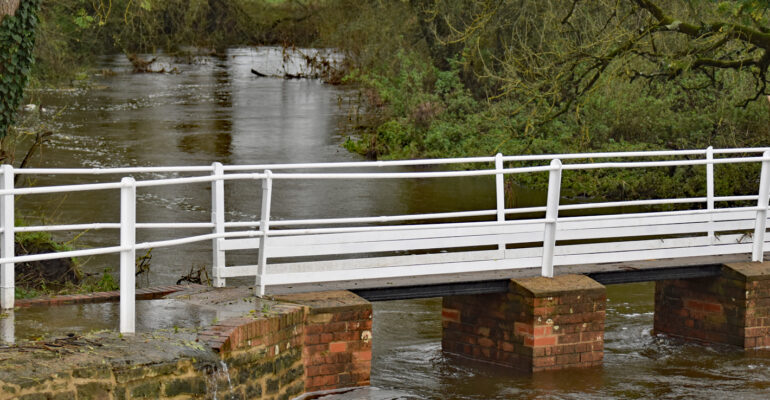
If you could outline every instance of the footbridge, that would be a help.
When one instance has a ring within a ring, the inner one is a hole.
[[[14,307],[14,263],[114,253],[120,253],[121,332],[134,332],[135,262],[137,251],[201,242],[211,243],[213,286],[222,287],[235,277],[254,277],[256,296],[342,289],[353,290],[364,298],[379,299],[508,292],[511,278],[573,274],[588,275],[603,283],[717,276],[723,264],[739,261],[762,262],[765,249],[770,172],[770,152],[763,148],[711,149],[694,150],[538,155],[392,161],[259,165],[223,165],[172,167],[136,167],[101,169],[67,168],[16,168],[3,164],[0,193],[0,301],[5,309]],[[442,179],[457,177],[476,177],[495,180],[495,209],[380,216],[366,215],[345,218],[271,219],[272,192],[288,181],[316,181],[343,180],[354,186],[360,180],[407,180]],[[705,172],[703,196],[596,202],[562,202],[562,175],[575,172],[686,167]],[[15,198],[46,193],[68,193],[78,191],[120,192],[120,220],[67,225],[15,226]],[[145,221],[137,213],[137,193],[154,186],[211,185],[210,219],[201,222]],[[120,232],[120,241],[112,246],[34,255],[14,255],[14,235],[18,232],[45,231],[78,231],[109,228]],[[522,174],[547,175],[548,186],[545,204],[534,207],[505,207],[505,179]],[[714,166],[752,164],[761,173],[751,195],[715,194]],[[258,220],[226,220],[226,185],[261,185],[261,196],[253,201],[261,210]],[[20,175],[56,176],[81,175],[99,183],[15,188],[14,177]],[[137,242],[136,230],[162,230],[176,237],[152,242]],[[257,256],[248,265],[232,265],[227,255],[242,250],[253,250]],[[184,236],[184,229],[208,229],[210,233]],[[132,177],[150,173],[157,178],[139,179]]]

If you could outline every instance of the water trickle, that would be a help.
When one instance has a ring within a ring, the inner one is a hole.
[[[219,360],[218,365],[211,365],[207,380],[208,394],[210,394],[213,400],[219,400],[218,396],[219,382],[224,379],[226,379],[228,385],[228,389],[223,397],[223,400],[235,399],[234,390],[229,372],[227,364],[223,360]]]
[[[218,371],[216,368],[212,368],[211,372],[206,375],[206,381],[207,394],[211,394],[211,399],[218,400],[218,388],[217,379]]]
[[[220,360],[221,369],[221,373],[225,376],[228,383],[229,390],[229,394],[233,392],[233,387],[229,373],[227,365],[224,361],[225,360]]]

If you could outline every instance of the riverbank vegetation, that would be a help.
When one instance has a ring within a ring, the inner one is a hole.
[[[409,2],[348,4],[349,15],[370,15],[371,20],[346,25],[352,29],[341,36],[349,38],[355,67],[349,77],[369,90],[371,123],[363,129],[362,139],[349,142],[348,148],[376,158],[400,158],[505,154],[528,154],[721,147],[765,146],[770,144],[770,104],[765,100],[770,37],[766,1],[711,2],[707,1],[666,1],[663,9],[649,1],[449,1],[414,1]],[[572,196],[623,198],[651,198],[670,195],[697,196],[705,194],[705,170],[699,167],[567,174],[562,187]],[[758,169],[749,167],[730,170],[718,166],[717,193],[755,193]],[[522,184],[542,187],[547,179],[544,174]],[[365,32],[377,25],[387,41]]]
[[[16,299],[56,295],[98,292],[103,291],[113,291],[119,289],[119,284],[109,269],[97,274],[87,274],[82,272],[80,261],[74,257],[59,259],[19,263],[15,264],[15,295]],[[15,255],[28,255],[72,250],[70,244],[57,241],[47,232],[16,232],[15,249]],[[22,221],[16,221],[17,226],[24,225]]]
[[[121,52],[127,55],[160,51],[180,55],[188,45],[217,54],[230,45],[268,45],[334,47],[346,55],[343,81],[357,85],[365,103],[365,120],[350,134],[347,149],[378,159],[550,153],[765,146],[770,144],[770,104],[767,100],[767,70],[770,63],[770,14],[767,0],[708,1],[598,0],[488,0],[410,1],[298,0],[42,0],[34,77],[39,84],[73,76],[73,70],[91,66],[96,54]],[[565,174],[563,187],[572,197],[647,198],[670,195],[697,196],[705,192],[705,171],[703,167]],[[717,194],[756,192],[757,168],[718,166]],[[543,174],[518,183],[541,188],[547,179]]]

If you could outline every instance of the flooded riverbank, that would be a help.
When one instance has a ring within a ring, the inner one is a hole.
[[[186,165],[278,163],[360,160],[340,147],[346,138],[338,128],[352,118],[349,89],[325,85],[317,80],[292,80],[258,77],[249,71],[256,66],[261,70],[282,69],[283,60],[279,49],[232,49],[223,57],[200,57],[191,64],[160,58],[177,72],[158,74],[133,74],[124,56],[104,57],[101,67],[115,72],[94,78],[90,89],[45,91],[34,94],[41,102],[41,116],[55,133],[34,167],[100,167]],[[375,303],[372,388],[329,397],[333,399],[387,399],[628,398],[689,398],[716,397],[765,398],[770,383],[769,358],[761,353],[747,354],[732,348],[688,344],[652,335],[653,284],[609,286],[604,368],[546,373],[532,377],[516,375],[509,371],[445,356],[440,350],[440,299]],[[429,211],[456,211],[495,207],[491,179],[407,182],[289,184],[275,188],[274,214],[279,219],[291,210],[296,218],[405,214]],[[53,223],[117,222],[117,193],[109,196],[76,193],[68,197],[24,197],[18,202],[29,220]],[[207,222],[210,218],[210,192],[206,184],[147,190],[139,192],[138,222]],[[192,268],[211,265],[210,243],[154,251],[148,285],[172,284]],[[238,199],[227,204],[227,221],[255,219],[259,211],[258,185],[227,186],[228,198]],[[82,233],[74,243],[76,247],[116,245],[118,231],[73,232],[60,238],[67,241]],[[97,257],[85,260],[85,271],[96,272],[117,265],[117,257]],[[85,177],[35,177],[35,185],[85,182]],[[172,231],[140,231],[138,240],[155,240],[174,237]],[[119,177],[102,177],[103,182]]]

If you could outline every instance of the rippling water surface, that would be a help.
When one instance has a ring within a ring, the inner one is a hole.
[[[35,116],[53,128],[54,136],[35,166],[62,167],[96,167],[186,165],[274,163],[359,160],[340,147],[345,138],[337,127],[356,118],[348,89],[324,85],[318,81],[259,78],[250,73],[251,67],[270,74],[302,67],[298,56],[290,56],[288,64],[278,49],[233,49],[222,57],[198,57],[187,63],[161,56],[162,65],[174,73],[132,74],[124,56],[103,57],[101,67],[116,72],[96,79],[91,89],[41,91],[33,94],[44,108]],[[727,347],[694,345],[651,335],[653,304],[652,283],[609,286],[604,367],[524,376],[500,368],[445,356],[441,351],[440,299],[374,303],[374,353],[371,388],[325,397],[329,399],[496,399],[713,398],[770,399],[770,358],[763,352],[746,353]],[[459,179],[442,181],[282,183],[275,187],[274,211],[276,219],[378,215],[494,208],[493,187],[491,179]],[[18,202],[32,222],[71,223],[118,221],[117,193],[79,193],[66,196],[24,197]],[[139,190],[139,222],[209,221],[210,192],[206,185]],[[154,251],[150,276],[141,279],[147,284],[171,284],[192,268],[210,265],[210,244],[205,243]],[[259,185],[241,181],[227,186],[227,220],[254,220],[259,210]],[[61,238],[83,248],[117,244],[117,231],[74,232]],[[85,319],[77,329],[104,329],[117,320],[111,307],[91,306],[76,313]],[[97,272],[117,265],[117,257],[97,257],[84,260],[86,271]],[[84,182],[86,178],[40,176],[33,179],[35,185]],[[52,318],[40,309],[25,321],[18,311],[16,321],[34,331],[37,322]],[[169,231],[139,232],[139,241],[172,238],[180,232]],[[233,258],[239,262],[255,262],[254,253]],[[207,315],[186,315],[191,321],[205,320]],[[175,304],[163,304],[164,310],[175,314]],[[104,316],[90,324],[86,320],[94,315]],[[99,177],[104,182],[120,177]]]

